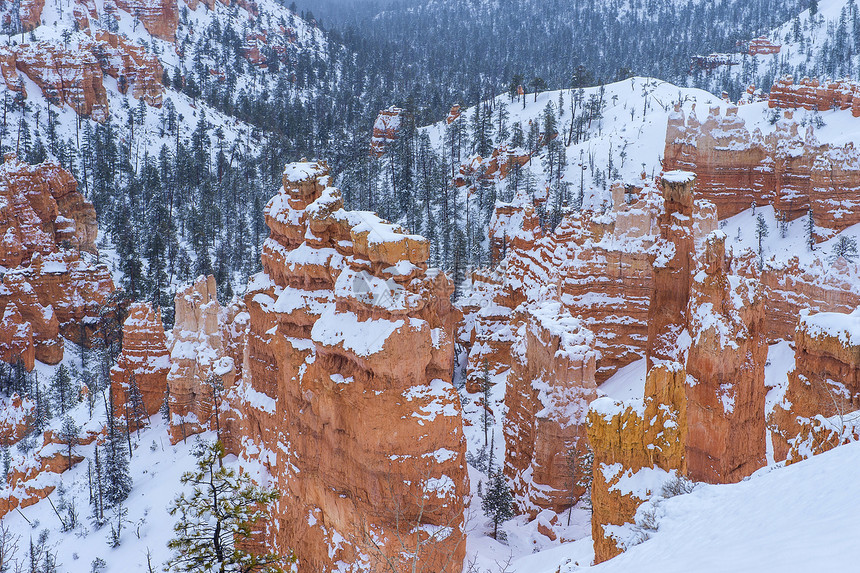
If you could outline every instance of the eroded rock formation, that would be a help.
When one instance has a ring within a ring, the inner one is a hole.
[[[860,186],[860,153],[851,142],[841,147],[819,144],[810,126],[804,135],[799,135],[799,123],[794,120],[792,111],[786,111],[783,118],[777,122],[775,131],[765,136],[757,129],[750,133],[734,107],[729,107],[724,115],[715,107],[711,109],[704,123],[700,123],[694,111],[688,118],[678,106],[668,122],[664,164],[665,169],[683,169],[697,173],[700,197],[715,203],[720,219],[735,215],[753,205],[770,205],[789,220],[805,215],[811,208],[816,226],[839,231],[860,222],[860,201],[857,197]]]
[[[744,278],[731,274],[725,250],[725,234],[716,230],[707,239],[701,265],[693,278],[691,299],[689,305],[689,332],[692,340],[686,365],[688,378],[686,391],[688,432],[687,447],[687,473],[693,480],[714,483],[737,482],[765,464],[765,401],[764,368],[767,357],[767,345],[764,330],[764,304],[761,287],[755,279]]]
[[[860,314],[855,311],[850,314],[826,312],[814,314],[804,313],[799,320],[795,334],[795,367],[789,374],[787,391],[782,401],[775,408],[769,420],[775,459],[795,462],[830,449],[843,443],[860,439],[860,347]]]
[[[795,109],[804,109],[818,111],[826,111],[836,108],[845,110],[850,108],[854,117],[860,117],[860,84],[852,81],[827,81],[822,84],[817,79],[803,78],[796,84],[792,76],[785,76],[774,83],[768,97],[768,103],[770,108]]]
[[[390,108],[380,111],[374,124],[370,147],[370,154],[375,157],[382,157],[386,152],[390,145],[397,140],[402,122],[408,119],[406,110],[392,106]]]
[[[68,105],[79,114],[101,122],[108,118],[108,108],[107,93],[103,84],[103,74],[97,58],[88,48],[87,41],[82,44],[64,44],[42,41],[4,48],[4,59],[14,58],[16,69],[25,74],[38,85],[47,99],[58,105]]]
[[[582,321],[571,316],[560,303],[549,301],[519,309],[513,323],[518,332],[512,355],[512,371],[507,382],[505,400],[507,411],[504,429],[506,448],[504,469],[509,480],[520,512],[528,514],[532,520],[544,508],[558,513],[570,507],[585,490],[576,483],[577,478],[570,470],[572,456],[586,453],[585,418],[589,403],[596,397],[594,335],[585,328]]]
[[[606,397],[594,400],[588,413],[588,438],[594,452],[591,498],[592,504],[592,533],[596,564],[618,555],[625,549],[624,540],[615,534],[615,527],[633,522],[638,506],[655,494],[672,471],[682,475],[686,470],[687,417],[686,374],[684,367],[676,362],[663,362],[650,370],[647,377],[643,399],[629,402],[619,402]]]
[[[126,93],[128,86],[132,86],[132,95],[138,99],[142,99],[148,104],[155,107],[161,107],[164,89],[162,82],[163,68],[157,57],[146,52],[143,47],[134,45],[124,37],[105,31],[101,30],[96,33],[96,40],[98,45],[95,49],[99,54],[102,67],[105,73],[117,79],[119,88],[122,93]]]
[[[22,360],[27,369],[33,369],[35,359],[52,364],[59,362],[63,355],[63,346],[60,334],[77,342],[89,343],[99,323],[102,307],[107,304],[114,287],[107,267],[96,263],[87,251],[93,251],[97,232],[94,208],[76,189],[76,183],[68,172],[51,162],[30,166],[9,155],[0,170],[0,231],[3,235],[0,251],[0,264],[10,269],[4,276],[0,289],[0,316],[4,317],[0,335],[0,357],[8,361]]]
[[[252,277],[245,300],[249,322],[242,382],[237,386],[235,408],[242,413],[242,451],[269,466],[282,496],[270,532],[276,547],[293,549],[299,557],[299,571],[328,571],[339,561],[367,567],[381,566],[383,559],[410,562],[407,549],[422,536],[421,563],[427,570],[460,572],[464,556],[463,500],[467,490],[460,405],[450,379],[453,360],[453,315],[449,300],[453,288],[443,273],[427,268],[428,242],[422,238],[410,235],[366,212],[344,211],[339,192],[330,186],[327,168],[321,164],[292,164],[284,172],[283,189],[266,206],[266,220],[272,232],[263,249],[263,273]],[[368,542],[372,535],[379,547]]]
[[[140,417],[151,416],[157,413],[162,405],[167,387],[167,376],[171,367],[164,329],[159,312],[147,303],[134,303],[128,307],[128,315],[123,325],[123,346],[122,351],[111,371],[113,402],[117,415],[130,416],[129,421],[140,422]],[[134,411],[142,407],[143,412]]]
[[[174,443],[207,429],[220,430],[221,414],[228,391],[232,389],[235,382],[235,371],[233,359],[227,353],[222,342],[221,307],[217,299],[217,292],[214,276],[199,277],[190,285],[175,295],[175,324],[169,339],[170,365],[167,381],[169,390],[170,428],[171,439]]]
[[[153,36],[163,40],[174,41],[178,24],[179,16],[177,0],[115,0],[116,6],[125,11],[135,18],[140,20],[146,30]]]

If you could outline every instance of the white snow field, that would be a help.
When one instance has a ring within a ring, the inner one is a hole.
[[[856,478],[860,464],[860,443],[852,443],[788,467],[767,467],[740,483],[728,485],[698,485],[692,493],[645,504],[656,507],[657,527],[647,540],[608,562],[592,567],[577,566],[589,557],[590,539],[562,546],[550,551],[522,558],[513,563],[513,570],[519,573],[562,573],[587,569],[597,572],[712,573],[856,571],[860,562],[860,523],[857,518],[860,507],[860,481]]]

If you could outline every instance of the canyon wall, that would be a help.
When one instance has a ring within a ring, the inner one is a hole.
[[[800,124],[794,120],[792,111],[785,111],[773,132],[764,137],[758,128],[750,133],[733,106],[721,114],[718,107],[711,108],[704,123],[699,122],[694,109],[688,118],[678,105],[669,118],[664,159],[664,169],[682,169],[695,172],[699,182],[699,196],[715,204],[720,219],[735,215],[753,205],[771,205],[790,220],[803,216],[811,209],[816,226],[838,231],[860,222],[860,201],[857,197],[860,186],[860,153],[851,142],[841,147],[819,144],[810,126],[802,136],[799,132]]]
[[[103,309],[113,304],[110,298],[114,288],[107,266],[98,263],[90,253],[94,251],[97,232],[94,207],[77,191],[77,185],[70,173],[50,161],[32,167],[9,154],[0,170],[0,228],[3,238],[0,244],[0,264],[8,268],[0,285],[0,315],[3,319],[0,335],[0,358],[6,361],[22,360],[27,369],[33,369],[35,359],[51,364],[59,362],[63,355],[62,335],[78,343],[90,344],[104,315]]]
[[[366,212],[344,211],[339,192],[330,186],[327,167],[322,164],[292,164],[284,171],[283,188],[266,206],[266,220],[272,233],[262,249],[263,272],[251,278],[245,300],[248,322],[242,379],[235,390],[234,408],[241,412],[241,451],[269,467],[277,488],[283,493],[270,530],[275,547],[295,550],[301,571],[332,570],[339,561],[373,568],[389,560],[404,566],[418,561],[431,571],[460,571],[464,555],[463,502],[468,490],[460,404],[450,379],[453,365],[453,314],[449,300],[453,287],[445,275],[427,267],[428,243]],[[409,555],[420,537],[420,555]]]
[[[788,387],[784,397],[776,406],[768,421],[774,448],[775,460],[786,460],[791,463],[828,450],[843,443],[860,439],[860,346],[860,315],[856,310],[849,314],[832,312],[811,314],[806,312],[800,317],[795,334],[795,368],[788,374]]]

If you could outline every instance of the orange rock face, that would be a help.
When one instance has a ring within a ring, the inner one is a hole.
[[[178,11],[177,0],[116,0],[116,6],[138,19],[152,36],[163,40],[174,41],[178,24]]]
[[[699,183],[699,196],[715,204],[720,219],[735,215],[755,204],[770,205],[791,220],[806,214],[811,207],[816,226],[839,231],[860,222],[860,202],[857,197],[860,186],[860,170],[854,169],[860,159],[860,155],[851,142],[842,147],[818,144],[810,128],[803,137],[791,111],[786,111],[783,119],[776,123],[776,131],[765,137],[756,129],[751,135],[734,107],[721,116],[718,108],[712,108],[705,122],[700,124],[694,113],[688,118],[677,107],[668,122],[664,165],[665,169],[682,169],[695,172]]]
[[[817,79],[804,78],[797,84],[791,76],[785,76],[775,82],[768,97],[769,108],[796,109],[802,108],[808,110],[827,111],[835,108],[842,109],[851,109],[854,117],[860,117],[860,84],[848,81],[828,82],[822,85]]]
[[[235,372],[233,359],[226,355],[222,342],[221,307],[216,297],[217,292],[214,276],[201,277],[175,296],[175,324],[169,341],[170,357],[170,369],[167,379],[171,417],[170,429],[171,441],[174,443],[207,429],[220,430],[220,414],[225,399],[225,392],[231,389],[235,381]]]
[[[612,535],[612,527],[632,522],[638,506],[656,492],[646,488],[631,489],[622,482],[631,482],[650,474],[652,478],[643,481],[654,483],[653,475],[667,477],[670,470],[683,474],[686,470],[687,415],[686,376],[684,367],[676,362],[663,362],[650,370],[646,380],[644,399],[627,402],[617,402],[605,397],[594,400],[588,413],[588,438],[594,451],[592,492],[592,533],[596,563],[604,562],[625,550],[624,541]]]
[[[687,473],[693,480],[714,483],[737,482],[765,464],[765,402],[764,367],[767,356],[767,346],[764,331],[764,304],[761,288],[754,279],[746,279],[728,274],[729,266],[725,251],[725,235],[718,230],[708,237],[701,266],[693,281],[689,312],[689,325],[692,342],[687,359]]]
[[[28,32],[33,30],[41,24],[41,15],[45,4],[45,0],[20,0],[19,14],[23,32]]]
[[[3,216],[0,228],[4,238],[0,246],[0,264],[9,268],[0,287],[0,314],[4,319],[0,332],[0,356],[7,361],[22,359],[28,370],[33,368],[35,359],[52,364],[60,361],[64,353],[60,333],[74,341],[88,343],[94,329],[98,324],[99,310],[106,302],[114,287],[107,267],[93,262],[91,257],[76,250],[93,252],[97,231],[94,208],[76,189],[76,183],[70,174],[55,164],[48,162],[32,167],[10,156],[0,169],[0,212]]]
[[[55,163],[49,162],[34,166],[19,161],[11,153],[0,169],[0,178],[4,183],[0,190],[0,265],[10,268],[29,262],[34,253],[48,254],[56,251],[59,246],[65,244],[71,247],[94,253],[97,230],[95,209],[77,190],[77,184],[70,174]]]
[[[107,94],[102,81],[102,73],[97,57],[84,46],[70,46],[66,48],[63,44],[40,41],[33,44],[23,44],[7,49],[13,52],[17,69],[25,74],[38,85],[48,100],[60,105],[67,104],[80,115],[92,118],[97,121],[105,121],[108,116]]]
[[[370,154],[375,157],[382,157],[390,145],[398,138],[401,125],[405,118],[406,114],[405,110],[393,106],[380,112],[374,124],[370,147]]]
[[[35,408],[35,402],[27,398],[22,398],[19,394],[15,393],[10,398],[0,397],[0,445],[7,446],[13,445],[25,436],[29,428],[28,420]]]
[[[696,181],[692,173],[680,171],[666,173],[661,184],[664,208],[658,218],[660,237],[648,253],[654,276],[648,316],[647,370],[660,361],[679,361],[682,350],[679,346],[679,338],[687,326],[687,306],[689,299],[694,239],[692,221],[694,203],[693,190]]]
[[[159,312],[146,303],[134,303],[128,307],[128,315],[123,325],[123,346],[122,351],[111,371],[113,402],[118,414],[129,415],[128,408],[135,406],[129,395],[133,383],[137,386],[146,415],[151,416],[157,413],[162,405],[167,384],[167,376],[170,369],[170,356],[167,348],[164,330]],[[133,411],[131,419],[137,419]]]
[[[849,314],[824,312],[815,314],[804,313],[799,320],[795,334],[795,369],[789,373],[789,384],[784,398],[775,408],[768,422],[773,442],[775,459],[795,462],[828,450],[843,443],[860,440],[860,426],[857,412],[860,408],[860,341],[855,333],[860,332],[860,317],[856,312]]]
[[[451,109],[447,118],[446,119],[446,123],[449,125],[461,117],[461,106],[458,104],[454,104]]]
[[[518,328],[518,340],[512,352],[512,371],[506,387],[505,404],[508,410],[504,428],[506,447],[504,468],[520,511],[534,519],[542,509],[550,509],[558,513],[572,506],[584,491],[576,484],[578,478],[569,470],[572,452],[584,453],[587,449],[584,424],[589,402],[596,398],[594,336],[579,319],[575,319],[557,302],[548,302],[527,309],[513,321]]]
[[[469,161],[461,164],[459,172],[454,178],[453,182],[456,187],[475,185],[478,181],[495,182],[497,183],[505,179],[513,168],[525,165],[530,161],[531,157],[528,153],[522,154],[504,147],[494,149],[490,157],[486,158],[476,155]]]
[[[284,171],[283,190],[266,206],[266,220],[272,232],[262,251],[263,273],[252,277],[245,299],[248,320],[242,380],[237,385],[231,407],[241,413],[242,450],[268,467],[282,496],[269,532],[275,545],[299,555],[299,571],[330,571],[338,561],[361,564],[371,570],[390,558],[398,569],[419,560],[424,570],[460,572],[464,556],[463,499],[468,490],[460,404],[450,379],[453,368],[453,313],[448,299],[453,289],[445,274],[427,268],[428,244],[423,238],[409,235],[369,213],[344,211],[339,192],[330,186],[327,168],[322,164],[292,164]],[[420,536],[420,556],[409,555]]]
[[[142,99],[148,104],[155,107],[161,107],[164,89],[162,82],[163,67],[157,57],[146,52],[143,47],[134,45],[124,37],[100,29],[96,34],[96,40],[99,44],[98,49],[103,57],[101,61],[104,72],[118,80],[121,91],[125,93],[130,85],[132,89],[132,95],[138,99]]]
[[[765,55],[778,54],[781,50],[781,46],[772,42],[763,36],[750,41],[748,53],[753,56],[762,54]]]

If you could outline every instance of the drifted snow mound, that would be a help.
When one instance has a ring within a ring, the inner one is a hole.
[[[591,539],[585,539],[516,561],[514,570],[520,573],[566,572],[573,571],[658,573],[795,572],[855,570],[860,562],[860,481],[856,478],[860,464],[860,443],[852,443],[785,468],[765,468],[741,483],[726,485],[698,485],[692,493],[658,501],[655,513],[658,531],[648,531],[650,538],[615,558],[594,567],[576,566],[587,562]],[[639,522],[643,510],[654,506],[647,503],[636,517]]]

